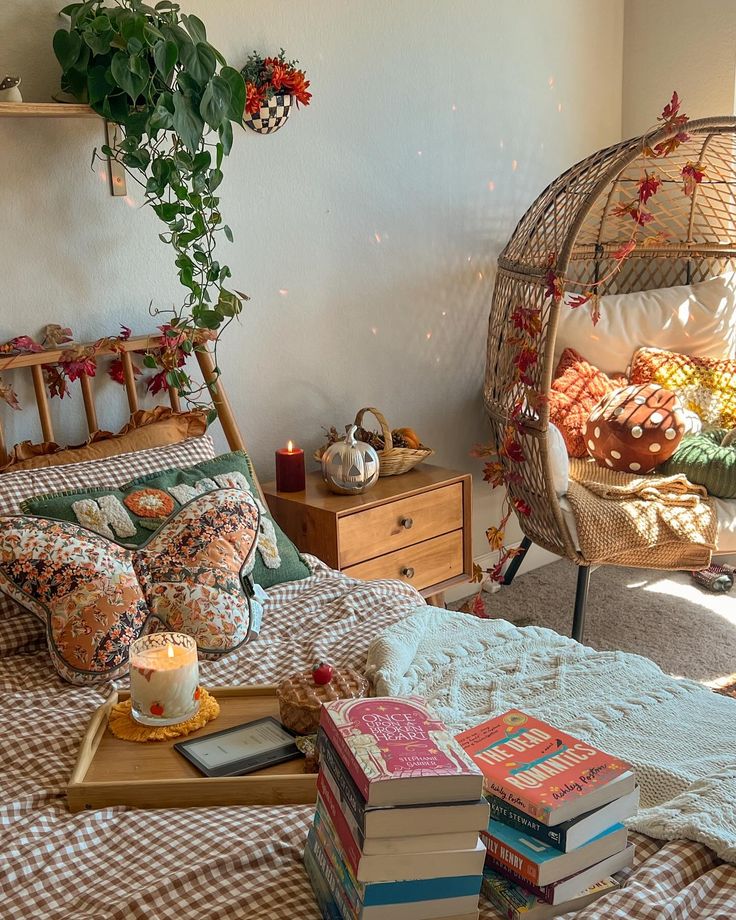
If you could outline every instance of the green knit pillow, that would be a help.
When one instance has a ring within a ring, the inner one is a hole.
[[[116,488],[98,488],[75,492],[65,492],[36,496],[21,503],[21,510],[26,513],[53,519],[77,523],[129,547],[141,546],[159,528],[168,515],[200,493],[221,487],[245,488],[256,496],[261,510],[261,529],[252,576],[254,582],[266,589],[282,583],[304,579],[309,576],[310,571],[295,546],[271,517],[266,506],[261,503],[255,483],[256,479],[248,455],[243,451],[234,451],[183,469],[171,469],[140,477]]]
[[[721,442],[728,432],[726,429],[713,429],[684,438],[671,458],[659,468],[658,472],[668,475],[684,473],[689,481],[695,484],[703,485],[711,496],[728,499],[736,498],[736,446],[721,446]]]

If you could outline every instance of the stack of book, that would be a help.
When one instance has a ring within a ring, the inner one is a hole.
[[[633,864],[634,846],[628,843],[624,820],[638,812],[639,792],[631,765],[518,710],[513,710],[458,735],[457,740],[483,772],[491,816],[486,833],[481,834],[488,850],[482,890],[507,920],[536,920],[579,909],[617,885],[611,875]]]
[[[323,917],[332,920],[476,920],[486,851],[478,833],[488,828],[489,806],[482,796],[483,776],[445,727],[418,699],[373,698],[330,702],[323,706],[318,741],[320,763],[317,806],[303,860]]]

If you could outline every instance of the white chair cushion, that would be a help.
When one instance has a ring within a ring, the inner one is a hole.
[[[574,348],[592,364],[608,374],[626,371],[635,350],[644,346],[661,348],[688,355],[718,358],[736,358],[736,271],[699,283],[626,294],[607,295],[600,298],[600,320],[596,326],[591,325],[590,304],[573,310],[562,303],[555,347],[555,362],[566,347]]]

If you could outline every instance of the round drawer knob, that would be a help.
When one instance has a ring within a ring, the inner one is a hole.
[[[409,579],[413,578],[415,573],[414,568],[410,567],[404,567],[401,571],[401,575]]]
[[[413,519],[410,517],[402,517],[399,522],[401,526],[405,529],[410,529],[413,525]]]

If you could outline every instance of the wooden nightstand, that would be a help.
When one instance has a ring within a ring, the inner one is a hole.
[[[362,579],[395,578],[413,585],[432,603],[440,606],[444,604],[443,592],[447,587],[467,580],[472,573],[471,514],[471,475],[422,463],[407,474],[382,478],[367,493],[351,496],[334,494],[327,489],[319,472],[308,473],[305,491],[294,493],[278,492],[273,481],[263,487],[273,517],[301,551],[310,553],[349,576]]]

